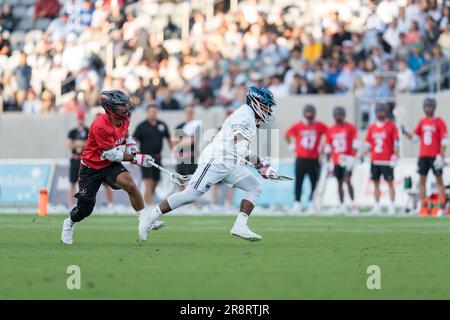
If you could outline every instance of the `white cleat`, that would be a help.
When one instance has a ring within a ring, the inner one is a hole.
[[[165,222],[163,221],[154,221],[156,222],[152,225],[151,230],[155,230],[155,231],[160,229],[164,227],[165,226]]]
[[[231,230],[231,235],[239,237],[245,240],[252,241],[260,241],[263,237],[259,235],[250,230],[248,226],[246,225],[234,225],[232,229]]]
[[[370,212],[368,213],[373,216],[377,216],[381,214],[381,211],[379,206],[374,206]]]
[[[341,204],[342,205],[337,206],[332,208],[329,212],[330,215],[341,215],[345,214],[347,210],[346,210],[345,206]]]
[[[305,212],[306,215],[314,215],[316,213],[316,209],[313,203],[310,203],[307,208]]]
[[[139,221],[139,228],[138,226],[139,237],[140,241],[146,241],[149,231],[159,229],[165,225],[165,223],[163,222],[158,222],[156,221],[160,215],[157,213],[155,208],[150,211],[151,210],[146,210],[140,214]]]
[[[301,214],[302,210],[301,203],[297,201],[295,201],[290,211],[291,214],[297,215]]]
[[[66,245],[70,245],[73,244],[73,237],[74,223],[69,219],[71,218],[66,218],[63,223],[63,225],[61,237],[61,243]]]
[[[388,209],[388,215],[392,216],[396,214],[396,210],[395,206],[389,206]]]
[[[356,205],[352,205],[351,208],[351,215],[354,215],[355,216],[359,214],[359,210],[357,206]]]

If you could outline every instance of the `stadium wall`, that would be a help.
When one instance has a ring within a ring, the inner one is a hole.
[[[56,159],[69,157],[69,151],[66,147],[66,139],[68,131],[76,124],[75,114],[70,116],[59,114],[31,115],[16,113],[0,113],[0,159],[38,159],[45,158]],[[304,103],[311,103],[317,106],[318,118],[327,123],[332,124],[332,108],[338,104],[346,107],[348,120],[354,122],[356,118],[355,108],[355,100],[353,95],[301,95],[279,99],[279,105],[275,114],[275,120],[269,127],[280,129],[271,135],[264,133],[260,134],[259,146],[266,146],[269,140],[280,142],[272,145],[272,156],[282,159],[292,158],[292,154],[283,140],[283,133],[290,125],[302,117],[302,111]],[[403,124],[412,130],[419,119],[423,116],[422,101],[426,94],[402,94],[396,96],[396,105],[402,108],[405,112],[400,117]],[[207,110],[199,107],[196,111],[195,118],[203,121],[203,130],[220,127],[225,115],[222,107],[214,107]],[[450,98],[450,92],[442,92],[435,95],[438,102],[438,112],[450,126],[450,109],[447,105]],[[172,131],[177,124],[183,121],[183,111],[160,111],[159,116],[161,120],[165,121]],[[417,147],[408,141],[402,141],[402,157],[417,157]],[[137,111],[132,118],[130,131],[133,132],[137,124],[145,119],[145,112]],[[170,152],[166,146],[162,157],[170,157]],[[87,124],[91,123],[94,117],[93,115],[88,115]],[[448,148],[446,156],[450,156],[450,148]],[[364,132],[359,132],[362,137]]]

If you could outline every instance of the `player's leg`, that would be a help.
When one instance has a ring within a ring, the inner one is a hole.
[[[111,187],[106,184],[104,184],[105,195],[107,203],[107,208],[111,210],[113,209],[113,192]]]
[[[336,177],[338,188],[338,193],[340,204],[340,205],[335,207],[332,211],[332,213],[337,214],[341,214],[345,212],[344,203],[345,198],[344,187],[344,169],[343,167],[339,165],[335,165],[334,168],[334,176]]]
[[[387,183],[389,188],[389,193],[390,203],[388,207],[388,215],[392,215],[396,213],[395,204],[395,196],[394,175],[394,171],[393,167],[387,166],[383,166],[383,176]]]
[[[373,181],[374,187],[374,201],[375,199],[374,205],[370,213],[370,214],[377,215],[380,213],[380,206],[379,202],[381,194],[380,187],[380,181],[381,173],[380,166],[378,165],[371,164],[371,180]]]
[[[417,172],[419,175],[419,196],[420,202],[418,203],[417,210],[417,214],[418,212],[419,214],[423,207],[427,207],[428,205],[426,200],[427,196],[426,183],[427,177],[429,170],[432,166],[432,162],[428,161],[426,157],[419,157],[418,162]]]
[[[144,179],[144,201],[146,205],[151,205],[153,201],[153,195],[154,195],[157,183],[157,181],[153,179]]]
[[[392,181],[387,181],[389,189],[389,193],[390,203],[388,209],[388,214],[392,215],[396,213],[395,204],[395,189],[393,181],[391,180]]]
[[[157,184],[160,178],[160,172],[157,168],[153,167],[141,167],[142,178],[144,183],[144,200],[145,204],[150,205],[152,204],[153,197],[156,187]]]
[[[225,203],[225,207],[227,211],[232,210],[233,208],[233,201],[235,190],[233,188],[229,188],[227,191],[227,193]]]
[[[119,174],[118,175],[115,180],[116,184],[120,186],[122,190],[124,190],[128,195],[132,206],[134,210],[138,213],[145,208],[144,200],[140,192],[131,175],[128,171],[124,171]]]
[[[220,181],[229,173],[223,165],[212,165],[213,158],[209,163],[200,165],[194,173],[187,187],[183,191],[172,194],[168,198],[152,209],[150,213],[142,216],[139,226],[139,236],[142,241],[146,241],[148,233],[157,219],[163,215],[177,208],[195,201],[208,191],[215,184]]]
[[[61,242],[64,244],[73,244],[73,232],[75,223],[79,222],[91,214],[95,206],[96,195],[103,180],[104,172],[101,170],[96,170],[83,165],[81,165],[79,173],[79,191],[75,196],[77,199],[77,205],[71,210],[69,218],[64,219],[61,237]]]
[[[306,173],[309,177],[311,184],[311,192],[309,198],[309,205],[307,211],[307,213],[311,214],[315,213],[314,205],[313,201],[314,195],[320,175],[320,164],[318,159],[308,159],[306,167]]]
[[[127,169],[120,163],[112,163],[107,169],[104,179],[106,184],[107,184],[114,189],[121,189],[125,191],[129,196],[130,202],[133,208],[136,212],[139,218],[146,212],[149,211],[144,202],[144,200],[133,178]],[[164,226],[164,222],[156,222],[154,228],[154,229],[158,229]]]
[[[354,202],[354,189],[351,180],[351,171],[347,171],[347,169],[344,174],[344,183],[347,187],[347,188],[351,202],[351,210],[352,214],[357,214],[358,212],[358,208]]]
[[[240,211],[231,230],[231,234],[250,241],[257,241],[263,238],[249,229],[248,224],[248,218],[252,212],[259,197],[262,192],[262,186],[256,176],[242,166],[238,166],[224,180],[223,182],[228,185],[242,190],[245,192],[240,204]]]
[[[433,166],[433,172],[435,176],[438,190],[438,194],[439,198],[438,203],[438,210],[437,214],[438,216],[442,216],[444,215],[446,199],[446,194],[445,187],[443,179],[443,171],[442,169],[436,170]]]
[[[295,199],[294,204],[291,211],[293,213],[300,213],[301,211],[301,199],[303,182],[305,174],[305,170],[304,165],[302,159],[298,158],[296,158],[295,167]]]
[[[75,193],[76,187],[76,183],[72,182],[70,182],[68,197],[67,202],[67,207],[70,208],[73,206],[73,198],[76,192]]]
[[[76,192],[76,184],[78,181],[78,177],[80,166],[81,161],[77,159],[70,159],[69,176],[70,187],[69,189],[67,206],[70,208],[73,206],[73,198]]]

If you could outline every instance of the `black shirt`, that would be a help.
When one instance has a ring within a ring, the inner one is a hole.
[[[81,140],[86,141],[88,138],[89,129],[86,127],[80,128],[78,127],[73,129],[69,131],[68,138],[73,141],[72,142],[76,140]],[[78,148],[74,147],[73,149],[72,147],[72,158],[74,158],[78,159],[81,154],[83,150],[83,148]]]
[[[163,145],[163,139],[165,138],[169,139],[170,137],[169,131],[167,126],[164,122],[157,120],[156,125],[152,125],[146,120],[137,126],[133,136],[135,138],[140,142],[140,150],[142,153],[152,155],[152,156],[159,155],[162,149]]]

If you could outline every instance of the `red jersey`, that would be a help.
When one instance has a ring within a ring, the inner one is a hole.
[[[297,157],[302,158],[315,159],[319,159],[319,148],[321,137],[326,134],[327,130],[327,126],[323,123],[319,121],[315,121],[310,125],[301,121],[291,126],[287,131],[285,135],[287,138],[294,137],[295,139],[296,151]]]
[[[414,130],[414,134],[420,137],[419,157],[436,157],[441,151],[441,142],[447,138],[447,128],[445,123],[441,117],[436,117],[430,118],[426,117],[421,119]]]
[[[399,136],[397,127],[392,121],[388,120],[383,123],[378,122],[372,123],[369,127],[366,137],[366,141],[370,144],[371,157],[371,161],[376,164],[378,162],[386,162],[390,161],[393,154],[395,150],[395,144],[398,143]]]
[[[108,115],[103,114],[94,119],[91,125],[86,146],[81,156],[82,162],[93,169],[101,169],[112,163],[108,160],[102,160],[100,157],[104,150],[118,146],[125,142],[130,121],[123,121],[120,127],[115,127],[112,123]]]
[[[346,122],[342,124],[336,124],[329,128],[327,132],[326,139],[326,143],[329,147],[331,151],[331,154],[334,165],[337,165],[339,162],[339,157],[341,154],[348,155],[354,155],[354,143],[357,138],[357,128],[353,124]]]

